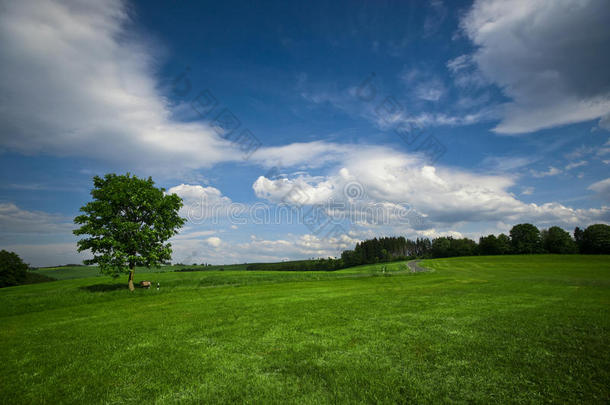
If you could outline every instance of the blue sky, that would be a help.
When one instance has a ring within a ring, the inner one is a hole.
[[[0,248],[14,250],[35,266],[82,261],[75,248],[72,219],[88,200],[92,176],[112,172],[152,176],[159,185],[183,197],[188,223],[174,241],[174,261],[224,263],[332,256],[366,238],[382,235],[427,236],[450,235],[471,237],[508,231],[514,223],[531,222],[542,228],[558,224],[566,229],[610,221],[610,68],[608,19],[610,7],[606,1],[527,1],[513,0],[369,2],[266,2],[263,6],[248,2],[40,1],[4,2],[0,23],[0,189]]]

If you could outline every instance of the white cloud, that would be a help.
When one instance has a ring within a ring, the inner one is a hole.
[[[464,54],[448,61],[446,65],[452,76],[456,86],[463,89],[478,89],[488,84],[488,82],[477,68],[472,56]]]
[[[610,138],[608,138],[604,144],[597,146],[591,146],[581,145],[565,155],[565,157],[571,160],[577,159],[581,159],[586,157],[590,157],[601,158],[609,154],[610,154]]]
[[[438,101],[445,93],[445,89],[441,81],[435,80],[418,84],[415,89],[415,93],[417,97],[423,100],[430,101]]]
[[[336,184],[323,177],[314,177],[306,175],[300,175],[293,179],[283,178],[274,180],[261,176],[253,183],[253,190],[258,197],[266,199],[270,201],[279,202],[295,205],[305,205],[322,204],[332,198],[339,189]]]
[[[500,133],[511,134],[531,132],[541,129],[603,117],[610,112],[610,78],[606,72],[610,70],[610,58],[606,49],[610,39],[610,31],[607,27],[610,16],[610,4],[605,0],[542,0],[538,1],[520,0],[477,0],[461,22],[462,28],[468,37],[478,48],[471,57],[484,77],[498,86],[512,100],[504,106],[502,122],[494,129]],[[466,65],[468,57],[450,61],[449,68],[459,72]]]
[[[486,168],[488,172],[497,173],[513,172],[517,170],[530,165],[540,159],[539,157],[527,156],[529,157],[519,156],[490,156],[483,159],[482,166]]]
[[[548,170],[546,171],[540,171],[532,170],[530,171],[533,177],[539,178],[558,175],[558,174],[562,173],[562,171],[556,167],[550,166]]]
[[[202,237],[213,235],[217,232],[213,230],[197,230],[193,231],[193,226],[186,226],[181,229],[179,234],[172,237],[172,241],[179,240],[187,240],[198,239]]]
[[[548,223],[561,225],[578,223],[582,224],[608,217],[610,213],[607,207],[596,209],[573,209],[557,203],[525,204],[507,190],[515,185],[514,178],[501,175],[490,176],[447,167],[426,165],[418,156],[405,154],[389,150],[370,151],[364,148],[359,152],[354,152],[344,159],[338,169],[333,169],[329,175],[312,177],[302,174],[275,180],[261,177],[253,184],[256,195],[273,202],[293,202],[309,204],[322,203],[326,198],[338,201],[347,200],[342,190],[345,184],[352,181],[360,184],[366,199],[375,203],[407,204],[417,212],[425,216],[425,224],[427,228],[451,226],[460,223],[478,223],[492,221],[517,222],[530,221],[543,224]],[[558,169],[550,168],[548,173],[555,173]],[[299,193],[290,193],[295,188]]]
[[[569,163],[569,164],[565,166],[565,170],[569,170],[583,166],[587,165],[588,163],[587,161],[583,160],[581,160],[581,161]]]
[[[206,239],[206,243],[211,246],[215,248],[217,248],[222,244],[222,240],[218,237],[210,237]]]
[[[426,71],[427,70],[413,68],[402,72],[399,76],[399,78],[410,92],[417,98],[427,101],[438,101],[446,92],[445,86],[440,78]]]
[[[221,243],[217,246],[212,246],[207,240],[189,240],[179,241],[173,244],[173,261],[189,263],[194,262],[200,263],[204,262],[220,264],[232,263],[273,262],[292,259],[302,259],[314,257],[336,257],[344,250],[353,248],[360,239],[355,238],[350,235],[346,234],[331,238],[321,238],[312,234],[299,235],[287,234],[278,239],[267,239],[259,237],[253,235],[248,242],[243,242]]]
[[[462,238],[464,237],[462,233],[455,231],[450,230],[448,231],[436,231],[438,230],[431,228],[433,229],[422,230],[424,231],[418,231],[417,234],[420,237],[429,238],[431,239],[441,237],[445,237]]]
[[[587,189],[595,192],[600,196],[607,201],[610,201],[610,177],[605,179],[597,182],[590,185]]]
[[[229,198],[223,195],[220,190],[211,186],[180,184],[167,190],[167,194],[176,194],[183,199],[183,206],[180,211],[180,215],[185,218],[191,223],[200,224],[207,221],[211,223],[216,223],[221,218],[225,218],[229,213],[232,202]]]
[[[162,171],[204,167],[221,161],[241,159],[241,154],[206,124],[177,122],[171,120],[171,107],[158,89],[159,85],[154,78],[154,54],[152,47],[130,34],[128,7],[120,0],[89,1],[81,0],[68,1],[54,0],[40,1],[24,0],[15,2],[3,2],[0,18],[0,89],[0,146],[24,153],[43,153],[64,156],[83,156],[107,160],[130,167],[146,167]]]
[[[600,128],[610,131],[610,114],[607,114],[601,118],[598,124]]]
[[[268,167],[276,166],[279,167],[318,167],[330,162],[334,162],[342,156],[358,147],[354,145],[343,145],[321,141],[312,141],[314,142],[301,143],[297,142],[281,146],[272,146],[259,149],[251,158],[253,162]]]

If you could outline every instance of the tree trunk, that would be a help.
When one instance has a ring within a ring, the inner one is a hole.
[[[135,266],[131,264],[130,265],[130,269],[128,285],[130,291],[134,291],[135,289],[133,281],[134,277],[135,270]]]

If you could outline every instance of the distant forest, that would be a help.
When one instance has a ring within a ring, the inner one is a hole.
[[[525,223],[516,225],[510,230],[509,234],[490,235],[479,238],[478,242],[468,238],[439,237],[434,239],[420,238],[413,240],[398,236],[375,238],[358,243],[353,250],[343,251],[340,258],[317,259],[272,263],[256,263],[247,265],[247,270],[331,271],[354,266],[420,258],[436,258],[481,255],[530,254],[554,253],[559,254],[581,253],[586,254],[610,254],[610,225],[596,224],[583,229],[576,227],[573,236],[562,228],[555,226],[541,231],[532,224]]]

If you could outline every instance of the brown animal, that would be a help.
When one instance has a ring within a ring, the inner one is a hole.
[[[140,283],[140,287],[145,288],[147,289],[151,287],[152,283],[149,281],[141,281]]]

